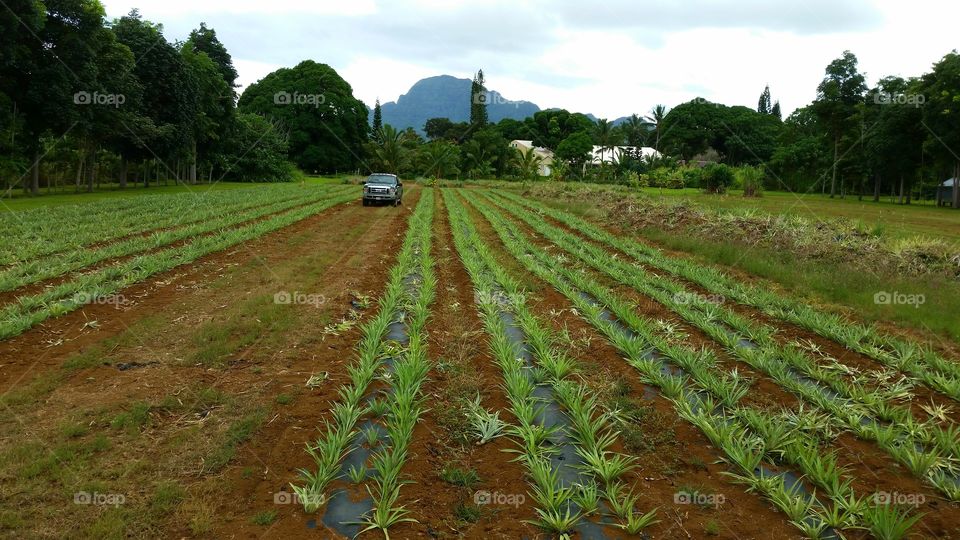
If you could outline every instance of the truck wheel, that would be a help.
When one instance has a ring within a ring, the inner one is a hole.
[[[362,202],[362,203],[364,207],[369,206],[369,201],[367,199],[363,199]]]

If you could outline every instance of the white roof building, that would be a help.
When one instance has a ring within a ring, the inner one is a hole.
[[[549,148],[533,146],[533,140],[514,140],[510,142],[510,146],[520,151],[525,154],[530,151],[532,151],[541,158],[540,166],[538,171],[540,176],[550,176],[554,159],[554,154]]]

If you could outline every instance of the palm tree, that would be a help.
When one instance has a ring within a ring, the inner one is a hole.
[[[526,151],[515,149],[512,159],[513,163],[520,172],[520,177],[524,180],[530,180],[538,177],[540,172],[540,168],[543,162],[542,156],[538,155],[534,149],[530,149]]]
[[[654,127],[656,135],[654,148],[659,151],[660,138],[661,134],[661,129],[662,122],[667,114],[668,110],[665,105],[659,104],[654,106],[651,112],[651,116],[647,117],[647,119]]]
[[[382,167],[382,171],[399,174],[400,170],[405,166],[408,161],[407,149],[404,146],[405,134],[399,131],[391,125],[387,124],[380,130],[375,141],[374,153],[378,166]]]
[[[600,147],[601,157],[601,166],[604,162],[603,157],[606,149],[610,149],[611,153],[620,142],[621,137],[611,122],[606,119],[598,119],[597,123],[594,129],[594,137]]]
[[[471,140],[463,144],[461,148],[461,163],[463,171],[472,178],[481,178],[489,176],[493,173],[494,169],[492,165],[493,160],[487,148],[475,139]]]
[[[419,153],[419,160],[423,167],[425,174],[434,176],[437,180],[446,175],[456,175],[460,172],[457,165],[459,158],[459,148],[456,146],[445,141],[437,141],[421,146]]]
[[[628,145],[638,147],[644,146],[647,136],[652,130],[654,126],[653,122],[644,117],[641,117],[636,114],[633,114],[620,125],[623,131]]]

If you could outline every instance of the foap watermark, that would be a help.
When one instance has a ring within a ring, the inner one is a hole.
[[[304,503],[315,503],[311,505],[318,507],[323,505],[326,501],[326,497],[322,494],[318,494],[314,496],[310,496],[306,499],[293,492],[282,491],[274,493],[274,504],[281,505],[304,505]],[[308,500],[313,497],[317,497],[315,501]]]
[[[474,503],[477,505],[499,505],[512,506],[516,508],[524,504],[525,498],[525,494],[513,494],[503,493],[496,491],[492,492],[484,490],[480,490],[474,493]]]
[[[921,493],[910,493],[888,492],[882,491],[873,494],[873,504],[876,506],[887,506],[891,505],[898,506],[910,506],[917,508],[926,503],[926,497]]]
[[[311,305],[318,308],[326,302],[325,296],[320,294],[310,294],[297,291],[290,292],[288,291],[280,291],[274,294],[274,303],[286,305]]]
[[[895,292],[880,291],[874,295],[874,302],[878,305],[901,305],[912,306],[918,308],[925,303],[925,294],[911,294]]]
[[[717,508],[725,503],[725,495],[717,493],[703,493],[696,491],[687,491],[683,490],[674,493],[674,503],[680,505],[694,505],[707,507],[710,506]]]
[[[85,292],[81,292],[74,295],[74,300],[81,305],[109,305],[117,309],[128,302],[122,294],[98,295]]]
[[[904,105],[917,108],[921,107],[925,104],[926,99],[924,94],[899,93],[878,92],[874,97],[874,103],[880,105]]]
[[[726,298],[724,295],[716,294],[701,294],[693,292],[678,292],[673,297],[674,302],[683,305],[694,305],[703,303],[722,304],[726,302]]]
[[[75,493],[73,498],[74,504],[83,505],[112,506],[117,507],[125,503],[126,499],[124,494],[116,493],[105,493],[80,491]]]
[[[303,94],[296,91],[292,93],[284,91],[274,93],[274,103],[277,105],[293,105],[318,107],[324,104],[326,100],[324,94]]]
[[[103,93],[96,91],[92,92],[84,91],[79,91],[74,94],[73,99],[75,105],[94,105],[119,107],[125,103],[126,99],[125,94],[117,94]]]
[[[508,100],[498,93],[492,92],[482,92],[473,95],[473,104],[494,105],[503,106],[501,105],[513,106],[518,109],[522,101]]]

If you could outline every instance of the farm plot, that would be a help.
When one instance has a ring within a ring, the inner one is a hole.
[[[930,506],[941,511],[922,516],[892,505],[868,503],[882,499],[885,492],[870,488],[874,475],[894,479],[908,470],[928,485],[906,482],[898,492],[917,493],[929,500],[956,500],[956,427],[943,406],[911,408],[912,388],[919,380],[894,379],[895,383],[868,385],[861,380],[847,381],[801,345],[774,342],[775,329],[758,325],[688,291],[592,245],[589,240],[547,222],[560,212],[533,212],[523,206],[536,207],[535,203],[504,194],[472,195],[472,203],[493,226],[506,248],[533,273],[565,294],[576,309],[622,351],[627,360],[676,404],[678,414],[700,427],[710,440],[727,454],[728,461],[738,467],[737,478],[781,508],[798,528],[813,537],[866,528],[879,537],[891,537],[915,524],[917,531],[952,530],[956,525],[954,504]],[[639,317],[629,299],[617,293],[624,288],[633,289],[641,297],[658,302],[661,313],[678,321]],[[769,392],[781,403],[798,402],[799,407],[779,409],[746,405],[756,400],[756,394]],[[847,434],[876,446],[861,445],[855,450],[859,465],[844,454],[855,451],[840,439]],[[698,348],[685,345],[687,326],[711,345]],[[881,471],[861,465],[865,462],[886,464]],[[729,358],[720,363],[714,350]],[[802,430],[817,427],[815,436]]]
[[[955,411],[960,373],[951,357],[820,312],[808,306],[659,251],[533,200],[500,190],[414,188],[410,195],[416,207],[369,209],[340,204],[357,198],[356,188],[282,186],[269,195],[258,190],[213,208],[182,209],[182,220],[105,239],[91,235],[53,250],[24,242],[0,270],[0,286],[11,299],[0,307],[0,336],[5,338],[162,272],[251,240],[261,242],[250,258],[272,257],[271,275],[258,279],[246,265],[241,286],[221,279],[214,290],[194,294],[120,339],[104,339],[70,357],[53,385],[44,381],[4,403],[13,414],[44,421],[47,413],[85,403],[71,419],[86,427],[46,425],[45,436],[7,421],[21,435],[49,438],[75,465],[105,462],[88,444],[103,448],[114,440],[135,448],[156,440],[155,461],[173,464],[189,442],[190,479],[140,465],[169,489],[171,478],[194,484],[162,513],[141,493],[134,509],[150,508],[143,524],[137,511],[99,512],[157,536],[282,537],[319,533],[335,537],[542,538],[947,538],[960,536],[960,416]],[[336,229],[318,251],[310,248],[324,233],[310,225],[295,256],[284,254],[286,237],[271,246],[258,239],[335,206],[322,229]],[[315,287],[339,301],[331,306],[275,305],[276,288],[303,291]],[[202,381],[200,407],[179,392],[166,396],[165,382]],[[137,401],[104,412],[95,402],[112,391]],[[127,480],[118,470],[86,480],[104,491]],[[29,462],[28,452],[8,441],[0,444],[4,456]],[[141,331],[160,325],[191,331],[189,338]],[[153,363],[126,367],[129,353],[156,353]],[[11,487],[38,489],[25,474],[11,474]],[[116,214],[132,220],[138,204],[127,202]],[[210,416],[220,419],[222,435],[205,431]],[[305,274],[322,264],[326,283]],[[92,467],[81,465],[62,473],[83,476]],[[46,480],[47,465],[27,471]],[[25,505],[19,495],[0,490],[0,495]],[[212,453],[195,441],[217,441]]]
[[[40,240],[15,252],[18,257],[41,250],[58,254],[35,261],[14,264],[1,271],[4,288],[14,290],[7,303],[0,308],[0,339],[14,336],[49,318],[65,314],[89,303],[103,302],[109,295],[158,273],[189,263],[207,254],[222,250],[287,226],[337,205],[357,198],[354,189],[339,186],[307,189],[285,187],[276,192],[253,190],[254,199],[235,203],[225,202],[225,206],[200,206],[211,203],[184,202],[184,214],[177,217],[190,224],[161,231],[147,237],[135,237],[103,245],[91,236],[79,235],[70,243],[61,243],[53,249]],[[90,270],[17,295],[17,288],[85,268]],[[152,212],[163,212],[152,203],[142,203],[147,206],[133,207],[138,221],[148,219]],[[121,223],[107,220],[90,225],[114,231]],[[237,190],[223,195],[231,198],[247,190]],[[62,230],[69,222],[65,219],[56,221]],[[114,264],[92,266],[111,259],[117,259]]]

